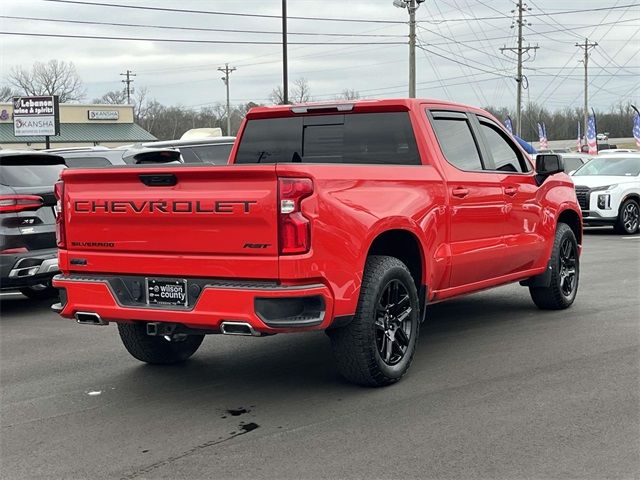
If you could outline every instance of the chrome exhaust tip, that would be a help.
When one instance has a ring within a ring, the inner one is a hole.
[[[220,328],[221,332],[226,335],[253,336],[261,336],[261,333],[254,330],[250,324],[245,322],[226,321],[221,323]]]
[[[85,325],[90,325],[103,326],[108,325],[108,321],[102,319],[97,313],[93,312],[76,312],[75,317],[77,323]]]

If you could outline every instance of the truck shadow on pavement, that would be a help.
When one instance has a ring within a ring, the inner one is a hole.
[[[320,390],[337,389],[344,392],[362,390],[342,379],[335,368],[330,343],[324,332],[289,334],[263,338],[211,335],[207,337],[199,351],[188,361],[183,364],[171,366],[157,366],[143,364],[132,358],[120,344],[115,326],[101,327],[79,326],[72,321],[59,319],[49,312],[51,300],[35,301],[19,296],[3,297],[1,308],[3,320],[12,323],[12,327],[31,316],[35,322],[60,322],[57,326],[73,338],[75,329],[82,329],[82,337],[86,338],[89,329],[96,329],[96,355],[100,356],[78,364],[78,369],[87,369],[87,377],[96,382],[95,388],[108,392],[110,388],[127,397],[169,395],[179,401],[188,398],[187,392],[199,391],[206,396],[216,396],[219,390],[240,392],[251,390],[256,392]],[[533,305],[525,288],[515,289],[507,287],[464,297],[428,307],[426,321],[421,327],[418,349],[412,370],[428,368],[428,363],[434,359],[425,355],[434,344],[447,343],[452,335],[464,342],[465,336],[479,336],[504,324],[517,322],[538,316],[542,313]],[[106,358],[110,363],[109,368],[99,369],[94,367]]]

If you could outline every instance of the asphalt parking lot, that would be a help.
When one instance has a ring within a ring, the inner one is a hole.
[[[50,313],[47,302],[34,302],[19,295],[3,294],[0,328],[1,442],[1,479],[36,478],[426,478],[639,478],[640,462],[640,237],[621,237],[604,228],[587,232],[578,297],[573,308],[559,313],[536,310],[525,288],[514,285],[431,306],[412,368],[400,384],[379,390],[355,387],[338,377],[324,333],[285,335],[266,338],[209,337],[191,361],[181,366],[153,367],[136,362],[122,347],[115,328],[81,326]]]

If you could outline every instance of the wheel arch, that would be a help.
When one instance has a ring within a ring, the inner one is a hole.
[[[558,217],[558,223],[565,223],[570,227],[574,234],[579,245],[582,245],[582,223],[581,218],[574,210],[570,209],[566,209],[561,212]]]
[[[397,258],[403,262],[408,268],[415,283],[419,298],[421,312],[424,316],[424,307],[426,302],[427,294],[424,251],[421,243],[417,235],[413,232],[409,230],[400,228],[395,228],[380,232],[373,239],[369,246],[365,260],[371,255],[385,255]]]
[[[632,192],[627,194],[620,200],[619,212],[622,205],[625,201],[632,199],[633,200],[635,200],[640,206],[640,193],[636,192]]]

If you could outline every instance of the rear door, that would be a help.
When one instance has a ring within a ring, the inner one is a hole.
[[[450,226],[451,268],[450,287],[457,287],[497,277],[501,271],[500,257],[504,248],[503,225],[506,219],[505,210],[505,202],[499,176],[495,173],[486,171],[481,153],[480,144],[472,127],[470,118],[465,112],[441,111],[431,110],[429,113],[430,121],[434,129],[444,158],[442,162],[447,180],[450,214]]]

